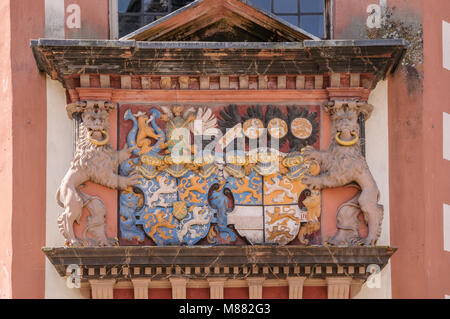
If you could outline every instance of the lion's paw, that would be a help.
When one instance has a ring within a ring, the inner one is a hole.
[[[310,176],[311,175],[307,175],[303,177],[302,182],[304,184],[309,188],[319,190],[323,188],[323,185],[321,181],[318,177]]]
[[[375,246],[376,242],[377,242],[377,238],[367,237],[362,239],[361,238],[360,243],[364,246]]]

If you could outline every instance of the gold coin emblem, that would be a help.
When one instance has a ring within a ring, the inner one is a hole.
[[[244,122],[243,127],[243,131],[244,135],[251,139],[255,139],[260,137],[262,135],[264,126],[262,121],[259,119],[252,118]]]
[[[270,120],[268,124],[268,131],[271,136],[275,138],[280,139],[287,135],[288,129],[288,127],[285,121],[279,118],[275,118],[271,120]]]
[[[298,118],[294,119],[291,125],[291,130],[293,135],[298,138],[301,139],[306,139],[310,137],[312,133],[313,128],[311,123],[308,119],[304,118]]]

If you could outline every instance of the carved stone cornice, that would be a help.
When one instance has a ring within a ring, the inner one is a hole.
[[[64,40],[40,39],[31,41],[31,45],[39,70],[47,72],[53,79],[58,79],[68,88],[74,88],[65,80],[74,74],[93,73],[97,74],[156,75],[168,76],[175,75],[219,74],[224,75],[283,75],[294,74],[303,75],[308,74],[315,75],[327,72],[342,73],[373,73],[376,77],[374,84],[394,70],[403,56],[406,44],[404,40],[391,39],[369,40],[307,40],[303,42],[182,42],[173,41],[167,42],[96,40]]]
[[[330,247],[274,246],[239,246],[209,247],[198,246],[186,247],[131,246],[133,247],[63,248],[43,248],[44,252],[62,277],[66,276],[66,270],[68,266],[73,264],[81,267],[82,281],[93,279],[105,279],[130,280],[134,278],[150,278],[154,280],[176,277],[180,277],[192,279],[217,278],[239,279],[251,277],[258,277],[284,279],[290,276],[299,276],[309,278],[324,279],[328,277],[343,277],[350,276],[356,279],[366,280],[369,275],[366,271],[368,265],[375,264],[383,268],[397,248],[387,247]]]

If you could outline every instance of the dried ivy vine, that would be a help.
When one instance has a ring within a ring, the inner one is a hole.
[[[396,7],[386,8],[382,11],[383,17],[380,28],[366,28],[367,36],[371,39],[405,39],[408,43],[407,50],[404,59],[401,61],[403,66],[416,69],[422,78],[423,74],[423,28],[421,22],[406,22],[396,15]]]

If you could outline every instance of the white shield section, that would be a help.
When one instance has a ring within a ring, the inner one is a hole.
[[[236,206],[233,212],[227,215],[228,224],[232,224],[241,236],[245,237],[251,244],[259,244],[264,242],[264,231],[263,210],[263,206]]]

